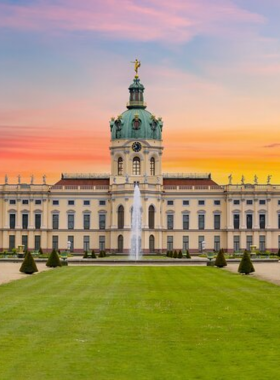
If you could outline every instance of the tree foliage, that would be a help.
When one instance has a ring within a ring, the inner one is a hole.
[[[215,266],[219,267],[220,268],[227,266],[227,264],[224,254],[224,250],[222,249],[220,249],[216,258],[215,262]]]
[[[33,257],[29,251],[27,251],[27,252],[24,259],[22,264],[20,268],[20,272],[28,274],[33,274],[34,272],[38,272],[38,270],[35,262]]]
[[[61,267],[62,265],[57,252],[55,249],[53,249],[50,255],[46,264],[46,266],[51,267]]]
[[[238,271],[239,273],[243,273],[247,275],[250,273],[255,272],[254,266],[253,265],[249,254],[247,250],[245,250],[243,256],[239,265]]]

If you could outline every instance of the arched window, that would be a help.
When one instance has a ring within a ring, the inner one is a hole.
[[[121,204],[118,208],[118,229],[123,229],[124,227],[124,208]]]
[[[155,239],[153,235],[150,235],[149,240],[149,249],[150,253],[153,253],[155,250]]]
[[[123,252],[123,237],[124,236],[120,235],[118,237],[118,252],[121,253]]]
[[[135,157],[133,160],[133,175],[140,175],[140,159],[139,157]]]
[[[155,160],[153,156],[150,161],[150,174],[151,176],[155,176]]]
[[[154,229],[155,227],[154,228],[155,222],[155,211],[154,206],[151,205],[149,208],[149,229]]]
[[[120,157],[118,159],[118,174],[119,176],[123,175],[123,159],[124,158]]]

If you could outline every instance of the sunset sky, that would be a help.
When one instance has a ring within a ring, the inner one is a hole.
[[[35,183],[41,183],[43,174],[47,174],[47,182],[51,184],[58,180],[61,172],[110,172],[110,139],[109,118],[123,112],[128,98],[128,88],[134,76],[132,61],[137,58],[141,61],[140,78],[145,87],[145,100],[148,105],[147,109],[164,120],[163,137],[164,141],[163,172],[211,172],[214,180],[221,184],[227,184],[229,174],[233,174],[233,182],[239,183],[243,174],[246,182],[252,182],[256,173],[260,183],[266,183],[267,175],[272,175],[272,183],[280,183],[280,0],[48,0],[0,0],[0,183],[4,183],[4,175],[8,174],[10,183],[17,183],[16,175],[21,174],[23,182],[29,182],[31,173],[35,175]]]

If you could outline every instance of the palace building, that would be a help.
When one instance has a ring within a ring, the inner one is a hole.
[[[136,70],[136,74],[129,88],[129,99],[126,110],[117,117],[110,120],[111,139],[110,143],[111,169],[110,174],[63,174],[58,182],[52,185],[47,185],[44,180],[42,185],[22,183],[19,176],[18,184],[11,184],[6,176],[4,184],[0,185],[0,250],[10,250],[22,244],[30,249],[49,251],[54,248],[64,250],[70,240],[72,252],[80,252],[91,249],[125,253],[130,251],[130,236],[134,186],[138,183],[141,192],[142,214],[142,231],[141,244],[143,253],[160,253],[170,250],[188,249],[193,253],[201,251],[203,241],[207,250],[218,250],[222,248],[230,252],[237,251],[256,245],[258,249],[276,251],[280,246],[280,185],[272,185],[269,177],[267,184],[258,184],[256,178],[253,184],[246,183],[236,184],[218,185],[209,174],[164,174],[162,170],[163,138],[163,121],[148,111],[144,99],[144,87],[141,83]]]

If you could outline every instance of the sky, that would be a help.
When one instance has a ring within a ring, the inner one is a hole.
[[[228,184],[228,176],[232,174],[234,183],[240,183],[243,174],[247,183],[252,183],[256,174],[260,183],[266,183],[268,175],[272,175],[271,183],[280,184],[280,0],[51,0],[0,0],[0,183],[4,182],[5,173],[9,178],[9,183],[16,183],[18,173],[24,182],[29,182],[32,173],[35,177],[35,183],[42,183],[42,176],[46,174],[48,184],[56,183],[62,172],[75,173],[110,172],[110,118],[125,111],[128,98],[128,87],[132,82],[134,74],[132,61],[138,58],[141,62],[139,76],[145,87],[145,98],[150,112],[163,118],[163,172],[212,173],[212,178],[220,184]]]

